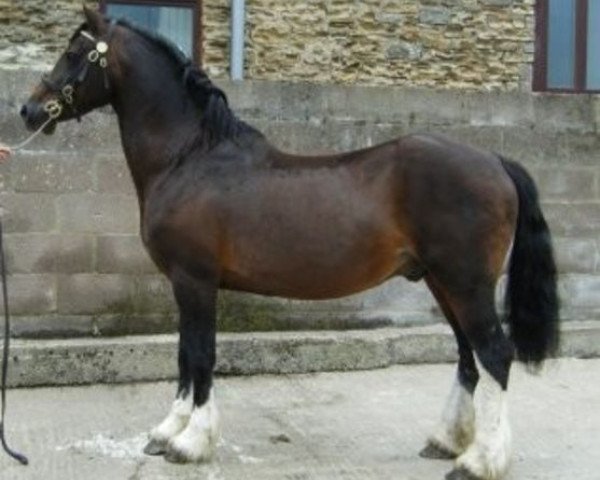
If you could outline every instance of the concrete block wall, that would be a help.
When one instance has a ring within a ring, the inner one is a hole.
[[[600,320],[600,116],[599,99],[592,96],[541,96],[523,93],[486,93],[379,87],[321,86],[258,81],[239,83],[220,82],[239,115],[266,133],[279,147],[302,154],[364,147],[414,131],[433,131],[501,153],[524,163],[537,180],[548,219],[555,238],[565,319]],[[153,267],[139,240],[137,202],[122,154],[114,115],[108,109],[85,116],[81,123],[61,124],[54,136],[40,138],[0,168],[0,202],[2,206],[10,273],[10,296],[16,334],[26,336],[101,335],[169,331],[175,329],[175,312],[169,285]],[[441,321],[440,312],[423,284],[412,284],[400,279],[366,293],[335,301],[311,302],[266,299],[258,296],[224,293],[219,302],[221,328],[229,330],[312,328],[344,328],[418,324]],[[16,112],[31,86],[38,81],[39,71],[0,71],[0,140],[13,144],[27,135]]]

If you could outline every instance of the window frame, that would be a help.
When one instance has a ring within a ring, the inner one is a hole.
[[[556,87],[549,87],[547,82],[548,78],[548,39],[549,17],[549,0],[537,0],[535,6],[535,47],[534,60],[533,91],[540,92],[573,93],[579,94],[600,93],[600,89],[586,89],[587,63],[588,4],[588,0],[575,0],[576,9],[575,16],[575,45],[574,84],[573,88]]]
[[[203,51],[202,32],[202,26],[203,2],[200,0],[100,0],[100,11],[106,15],[108,4],[147,6],[180,7],[191,8],[193,12],[193,29],[192,33],[193,37],[193,60],[197,65],[202,66]]]

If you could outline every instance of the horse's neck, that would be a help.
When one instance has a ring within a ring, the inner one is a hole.
[[[198,133],[199,123],[197,111],[188,95],[183,90],[182,81],[176,81],[173,74],[155,66],[151,71],[146,66],[141,65],[148,70],[134,72],[119,85],[119,90],[114,106],[118,116],[122,143],[126,158],[141,201],[153,182],[168,169],[173,158]]]

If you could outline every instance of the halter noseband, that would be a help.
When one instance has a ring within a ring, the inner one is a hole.
[[[42,76],[42,81],[47,88],[56,95],[56,98],[47,101],[43,106],[44,110],[51,119],[57,119],[62,114],[64,107],[69,107],[79,121],[80,115],[74,103],[74,95],[75,89],[86,79],[90,66],[97,65],[102,69],[104,77],[104,86],[106,90],[110,89],[109,80],[107,70],[108,62],[106,56],[109,49],[109,42],[112,36],[117,21],[111,20],[106,41],[96,39],[93,35],[83,30],[78,33],[95,44],[95,48],[89,51],[86,57],[86,60],[78,71],[74,74],[69,76],[62,84],[58,85],[50,80],[47,76]]]

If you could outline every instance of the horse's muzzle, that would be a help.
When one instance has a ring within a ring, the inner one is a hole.
[[[28,130],[34,131],[41,127],[49,118],[49,114],[39,102],[29,101],[22,106],[20,110],[20,114]],[[56,124],[56,122],[51,122],[44,128],[43,132],[46,134],[50,134],[54,132]]]

